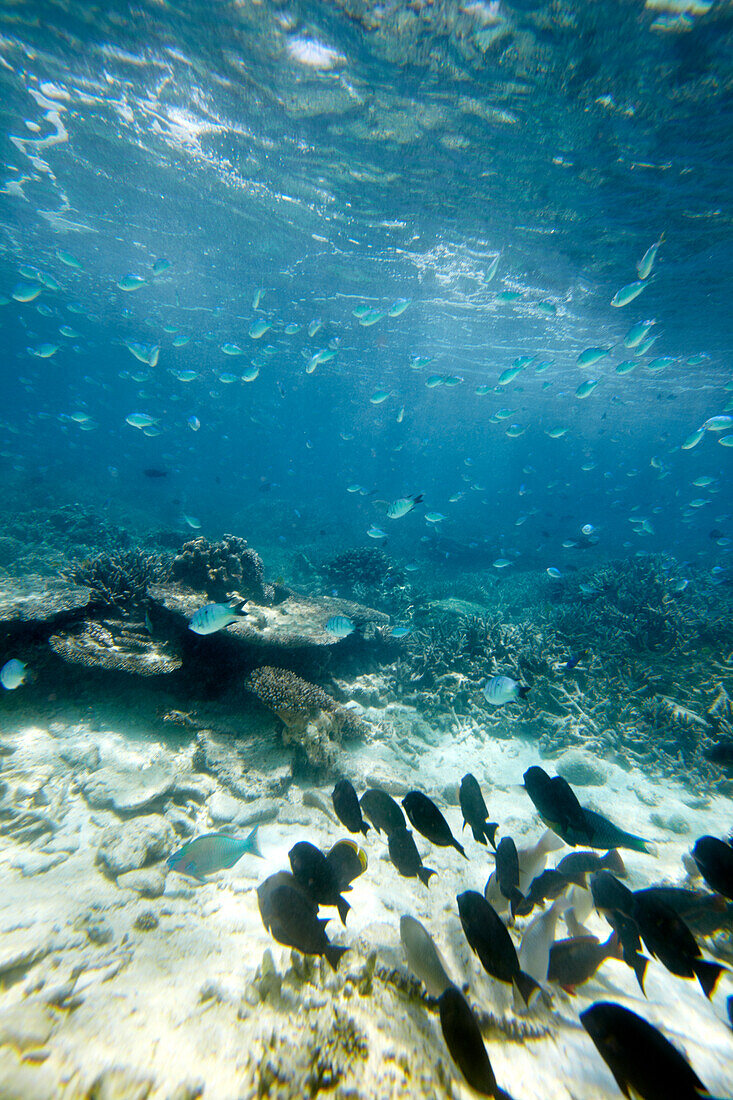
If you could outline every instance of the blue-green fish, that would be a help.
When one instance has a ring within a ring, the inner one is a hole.
[[[628,331],[623,341],[624,346],[629,349],[636,347],[645,339],[652,327],[656,322],[653,320],[643,320],[633,325]]]
[[[644,255],[637,265],[637,273],[640,280],[645,280],[650,274],[654,264],[658,250],[664,240],[664,231],[658,240],[648,248]]]
[[[410,627],[397,625],[391,630],[390,635],[393,638],[398,639],[403,639],[410,635],[412,631]]]
[[[376,405],[384,402],[390,395],[390,391],[381,390],[377,390],[371,395],[369,399],[371,403]]]
[[[647,370],[654,372],[659,372],[672,364],[676,361],[674,357],[668,356],[662,356],[654,359],[646,365]]]
[[[12,298],[17,301],[25,304],[33,301],[39,296],[42,291],[42,287],[37,284],[18,283],[12,291]]]
[[[78,258],[68,251],[60,249],[56,251],[56,255],[59,260],[67,266],[76,270],[82,270],[82,265]]]
[[[155,425],[157,422],[156,418],[144,413],[130,413],[125,419],[129,425],[138,429],[144,429]]]
[[[599,380],[588,379],[579,385],[575,392],[575,396],[580,399],[585,399],[592,393],[599,383]]]
[[[133,292],[139,289],[146,284],[146,279],[141,276],[133,274],[129,274],[122,277],[117,283],[117,287],[123,291],[128,292]]]
[[[499,252],[492,260],[485,274],[485,281],[488,282],[492,281],[497,272],[501,256]]]
[[[440,385],[444,385],[444,377],[439,375],[432,375],[428,377],[425,383],[426,387],[430,388],[434,388]]]
[[[172,266],[170,261],[165,258],[159,258],[152,264],[152,272],[154,276],[159,276],[166,273]]]
[[[0,670],[0,683],[5,690],[14,690],[34,678],[33,674],[26,664],[15,658],[12,658],[6,662]]]
[[[411,299],[399,298],[393,304],[388,311],[388,315],[393,318],[398,317],[407,309],[411,302]]]
[[[241,376],[242,382],[252,382],[258,377],[260,368],[259,366],[253,363],[250,367],[245,369]]]
[[[259,339],[272,327],[271,324],[263,319],[257,319],[251,326],[249,330],[249,336],[253,339]]]
[[[492,391],[492,387],[484,384],[477,387],[475,391],[476,395],[481,396],[487,395]]]
[[[637,363],[633,360],[625,360],[617,365],[615,369],[616,374],[623,375],[635,369]]]
[[[235,609],[230,605],[212,603],[199,608],[189,620],[189,629],[200,635],[206,635],[214,633],[226,627],[241,618],[246,616],[246,612],[241,609]]]
[[[319,330],[323,327],[323,322],[319,319],[314,319],[309,323],[307,331],[309,337],[315,336]]]
[[[577,365],[581,367],[588,367],[592,366],[610,353],[611,348],[597,347],[589,347],[580,353],[577,359]]]
[[[702,428],[709,431],[724,431],[733,427],[733,416],[720,414],[709,418],[703,423]]]
[[[173,347],[178,348],[186,346],[190,341],[190,336],[186,334],[180,333],[174,337],[172,343]]]
[[[355,631],[355,625],[349,618],[339,615],[330,617],[326,624],[326,631],[334,635],[339,638],[343,638],[347,637]]]
[[[635,299],[645,288],[648,284],[642,281],[638,281],[626,285],[619,290],[614,296],[611,301],[611,305],[617,308],[623,307]]]
[[[242,348],[238,345],[234,343],[226,343],[221,345],[221,351],[225,354],[232,356],[237,356],[243,354]]]
[[[503,386],[511,382],[520,372],[523,369],[522,366],[512,366],[512,367],[505,369],[500,375],[498,379],[498,384]]]
[[[219,833],[205,834],[188,842],[180,849],[169,856],[166,862],[169,868],[185,876],[194,878],[200,882],[206,882],[206,876],[233,867],[246,852],[263,859],[257,840],[257,827],[256,825],[245,839],[239,839]]]

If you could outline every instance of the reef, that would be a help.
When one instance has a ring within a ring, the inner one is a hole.
[[[182,659],[168,642],[156,640],[150,634],[143,623],[134,623],[121,619],[106,618],[101,621],[86,621],[75,631],[56,634],[50,637],[49,644],[55,653],[67,662],[89,668],[123,672],[147,677],[174,672],[182,666]]]
[[[332,769],[343,736],[363,737],[369,728],[358,716],[339,704],[322,689],[287,670],[270,666],[263,666],[251,673],[246,682],[247,689],[268,709],[275,713],[284,725],[283,738],[286,743],[295,743],[302,749],[309,763],[316,768]]]
[[[264,581],[264,566],[261,558],[245,539],[226,533],[220,542],[210,543],[205,537],[199,537],[184,544],[179,554],[174,558],[171,568],[171,578],[199,591],[204,591],[213,602],[222,602],[233,595],[262,604],[271,604],[275,595],[274,587]]]
[[[6,578],[0,584],[0,625],[4,628],[24,623],[31,624],[47,623],[57,618],[73,614],[88,605],[90,598],[90,588],[62,579],[31,574],[21,578]]]
[[[160,556],[146,553],[136,548],[112,553],[102,553],[90,559],[75,562],[66,570],[65,575],[70,581],[87,587],[91,592],[93,601],[122,613],[138,608],[145,602],[149,586],[166,578],[169,570],[167,562]]]

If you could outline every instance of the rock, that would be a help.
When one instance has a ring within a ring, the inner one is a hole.
[[[71,631],[56,634],[50,637],[49,645],[63,660],[74,665],[130,673],[147,677],[171,673],[182,667],[182,659],[169,642],[153,638],[145,628],[144,624],[130,624],[127,620],[107,618],[104,622],[88,621]]]
[[[215,789],[216,785],[212,778],[206,774],[195,774],[175,777],[172,794],[175,799],[203,803]]]
[[[45,853],[31,851],[14,856],[11,860],[11,866],[20,871],[24,877],[30,877],[47,871],[68,859],[67,852]]]
[[[608,765],[602,760],[592,755],[584,749],[570,749],[557,758],[555,765],[557,773],[569,783],[576,786],[600,786],[606,783],[609,774]]]
[[[145,932],[155,930],[159,925],[159,919],[153,910],[149,909],[145,909],[140,912],[135,919],[133,926],[135,930]]]
[[[128,871],[119,875],[117,879],[117,884],[120,888],[133,890],[141,897],[152,899],[162,896],[165,891],[167,872],[165,864],[160,865],[145,869]]]
[[[28,943],[28,932],[24,931],[15,933],[5,933],[0,939],[0,983],[6,986],[12,983],[13,978],[20,976],[46,956],[51,949],[49,942]]]
[[[74,770],[79,769],[87,771],[96,770],[100,765],[100,751],[98,745],[84,738],[65,743],[58,753],[59,757]]]
[[[659,828],[677,835],[687,835],[690,831],[690,824],[683,814],[675,812],[666,814],[657,812],[650,814],[650,821]]]
[[[24,1001],[0,1012],[0,1045],[11,1044],[20,1052],[43,1046],[50,1038],[58,1023],[58,1016],[46,1005],[36,1001]],[[2,1083],[0,1083],[0,1096],[2,1096]]]
[[[20,555],[25,545],[19,540],[11,536],[0,536],[0,566],[6,567],[14,563]]]
[[[114,940],[114,932],[110,924],[103,915],[91,909],[88,913],[82,915],[75,920],[74,925],[75,930],[86,932],[89,941],[100,947]]]
[[[200,1100],[204,1093],[204,1089],[205,1085],[203,1080],[199,1079],[194,1081],[182,1083],[174,1089],[173,1093],[169,1094],[168,1100]]]
[[[223,792],[217,792],[209,801],[207,805],[213,824],[233,824],[241,828],[249,827],[277,819],[281,803],[275,799],[262,798],[252,802],[243,802],[233,798]]]
[[[364,785],[370,788],[375,787],[383,790],[394,797],[402,797],[410,791],[411,787],[409,783],[401,779],[392,773],[386,772],[371,772],[365,778]]]
[[[147,1100],[155,1081],[149,1077],[144,1077],[126,1067],[112,1067],[103,1071],[94,1081],[84,1100]]]
[[[20,578],[3,577],[0,581],[0,623],[27,622],[47,622],[59,616],[70,613],[87,606],[90,596],[89,589],[52,577],[31,574]]]
[[[187,838],[192,836],[195,831],[195,823],[184,811],[173,806],[166,807],[165,815],[172,825],[178,837]]]
[[[0,1100],[58,1100],[64,1093],[56,1075],[49,1066],[23,1063],[17,1053],[9,1046],[0,1048]]]
[[[161,815],[152,814],[129,821],[121,827],[117,825],[107,827],[103,832],[100,845],[95,858],[96,863],[108,877],[114,878],[126,871],[136,870],[163,859],[173,850],[175,843],[175,835],[169,822]]]
[[[284,794],[292,782],[292,773],[290,763],[273,763],[273,750],[268,753],[266,771],[253,770],[251,755],[245,746],[234,737],[217,735],[208,730],[201,730],[197,733],[192,762],[196,770],[212,775],[238,799],[253,800],[263,796],[274,796]],[[272,718],[272,737],[274,741],[280,724],[277,718]],[[266,733],[267,718],[260,719],[258,734]]]
[[[82,789],[89,805],[95,808],[110,808],[121,814],[133,814],[161,803],[174,789],[176,777],[172,771],[159,764],[154,764],[146,768],[107,765],[92,774],[82,785]]]

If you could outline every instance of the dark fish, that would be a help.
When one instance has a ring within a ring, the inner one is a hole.
[[[615,930],[606,942],[602,943],[594,936],[582,936],[557,941],[550,947],[547,977],[549,981],[555,982],[569,992],[590,979],[607,958],[621,958],[621,949],[618,937]]]
[[[664,1036],[661,1032],[635,1013],[613,1002],[597,1002],[580,1014],[580,1020],[612,1074],[623,1095],[629,1098],[632,1094],[642,1100],[707,1100],[710,1094],[684,1057]]]
[[[561,776],[551,777],[540,767],[532,766],[523,774],[524,786],[544,824],[573,847],[580,841],[568,837],[580,836],[589,844],[592,833],[583,809],[569,784]]]
[[[515,986],[527,1005],[532,995],[541,988],[536,981],[521,970],[514,944],[508,931],[498,914],[480,893],[468,890],[457,896],[457,901],[461,923],[469,945],[478,958],[487,973],[498,980]]]
[[[488,813],[480,787],[478,782],[472,774],[468,773],[463,778],[460,785],[459,797],[460,805],[464,820],[463,828],[469,825],[476,841],[484,845],[488,841],[495,848],[495,835],[499,823],[488,822]]]
[[[564,666],[566,671],[570,671],[574,669],[584,657],[586,657],[589,651],[588,649],[583,649],[569,659]]]
[[[587,851],[573,852],[564,857],[556,866],[556,870],[566,876],[571,882],[582,887],[586,886],[587,874],[605,869],[616,875],[625,876],[626,870],[622,858],[616,849],[612,849],[603,856],[598,856],[594,851]]]
[[[727,997],[726,1004],[726,1008],[729,1024],[733,1030],[733,994],[731,994]]]
[[[388,834],[388,847],[390,859],[400,874],[406,877],[418,877],[422,883],[428,887],[431,876],[436,875],[435,871],[423,865],[422,861],[413,838],[413,834],[405,828],[394,830]]]
[[[511,1100],[510,1096],[498,1087],[475,1015],[462,993],[451,984],[438,999],[441,1027],[446,1045],[453,1060],[459,1068],[468,1085],[477,1093],[500,1100]]]
[[[695,939],[689,928],[671,907],[658,899],[642,894],[634,894],[635,905],[632,916],[636,923],[643,941],[650,954],[655,957],[672,973],[679,977],[688,978],[696,977],[706,997],[710,997],[720,976],[726,968],[718,964],[705,960]]]
[[[714,528],[709,533],[709,539],[718,539],[723,537],[723,533],[720,529]]]
[[[363,820],[361,808],[354,787],[348,779],[341,779],[336,784],[332,793],[332,800],[335,812],[340,821],[350,832],[355,833],[362,832],[365,836],[368,831],[369,827]]]
[[[336,843],[326,854],[326,859],[332,871],[340,892],[347,892],[351,887],[351,883],[367,869],[367,854],[351,840],[343,840]]]
[[[725,842],[713,836],[703,836],[697,840],[692,851],[692,855],[705,882],[711,889],[729,899],[733,901],[733,847]]]
[[[720,930],[733,931],[733,906],[725,897],[718,893],[711,893],[670,886],[657,886],[647,888],[636,892],[637,896],[648,895],[669,905],[684,921],[694,935],[709,936]]]
[[[360,800],[360,805],[363,812],[378,832],[384,831],[389,835],[392,831],[406,830],[406,824],[404,816],[400,807],[392,797],[379,788],[368,788]]]
[[[515,916],[528,916],[536,905],[541,905],[547,900],[555,900],[565,889],[574,884],[572,879],[555,869],[547,869],[533,879],[523,898],[515,904],[513,910]]]
[[[319,848],[309,842],[295,843],[288,853],[293,875],[297,882],[310,896],[317,905],[336,906],[343,925],[345,925],[350,905],[341,895],[340,887],[333,868],[324,854]]]
[[[438,807],[423,792],[411,791],[403,798],[402,805],[410,821],[416,830],[435,845],[443,847],[451,846],[457,849],[467,859],[463,846],[453,836],[448,823]]]
[[[524,897],[518,888],[519,880],[519,864],[518,855],[515,843],[511,837],[507,836],[500,841],[495,853],[497,883],[502,896],[510,901],[512,916],[517,912],[516,906],[524,902]]]
[[[595,906],[603,915],[618,936],[622,951],[622,959],[634,972],[642,992],[644,992],[644,981],[648,960],[641,952],[641,940],[638,927],[632,915],[635,903],[633,893],[606,869],[591,875],[589,883]]]
[[[596,908],[601,912],[614,910],[633,918],[635,905],[633,892],[607,870],[602,870],[591,874],[589,885]]]
[[[158,479],[168,477],[168,471],[157,468],[145,468],[143,471],[144,476],[151,479]]]
[[[326,919],[319,919],[317,905],[299,885],[294,876],[287,872],[278,872],[264,881],[257,889],[259,909],[264,926],[278,943],[291,947],[307,955],[324,955],[332,969],[337,970],[341,956],[349,949],[331,944],[325,932]]]

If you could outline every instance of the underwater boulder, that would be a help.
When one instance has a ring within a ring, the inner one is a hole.
[[[123,672],[147,677],[172,673],[181,667],[182,660],[169,643],[152,638],[143,625],[119,619],[106,619],[102,622],[84,621],[80,629],[56,634],[49,639],[50,647],[66,662],[84,667]]]

